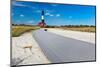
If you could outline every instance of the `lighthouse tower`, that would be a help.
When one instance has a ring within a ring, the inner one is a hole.
[[[42,11],[41,19],[43,23],[44,21],[44,11]]]
[[[42,11],[41,16],[41,22],[38,23],[38,26],[43,27],[47,26],[46,25],[44,18],[44,11]]]

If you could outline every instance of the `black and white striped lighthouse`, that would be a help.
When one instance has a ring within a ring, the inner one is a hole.
[[[42,11],[41,14],[41,22],[38,23],[38,26],[43,27],[47,26],[46,25],[44,18],[44,11]]]
[[[42,11],[41,20],[44,24],[45,21],[44,20],[44,11]]]

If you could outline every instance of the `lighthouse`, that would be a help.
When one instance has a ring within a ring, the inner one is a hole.
[[[41,19],[43,23],[44,21],[44,11],[42,11]]]
[[[44,11],[42,11],[41,14],[41,22],[38,23],[38,26],[43,27],[47,26],[46,25],[44,18]]]

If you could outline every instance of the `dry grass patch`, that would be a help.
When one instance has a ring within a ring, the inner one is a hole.
[[[12,37],[17,37],[26,32],[30,32],[28,31],[39,29],[39,27],[33,26],[12,26]]]
[[[95,32],[95,27],[62,27],[62,29],[69,30],[76,31],[89,32]]]

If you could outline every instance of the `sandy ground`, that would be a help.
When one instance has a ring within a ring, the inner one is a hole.
[[[26,33],[19,37],[12,37],[12,65],[20,65],[35,64],[43,64],[46,63],[44,64],[49,63],[51,62],[49,61],[41,50],[37,43],[34,39],[31,32],[30,33]]]
[[[67,30],[59,29],[55,28],[57,29],[50,28],[49,27],[48,32],[51,32],[62,36],[71,38],[83,41],[95,44],[95,33],[83,32],[75,31]]]

